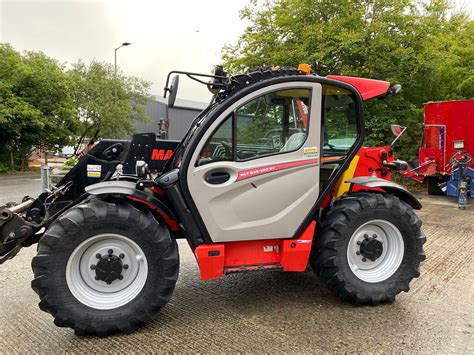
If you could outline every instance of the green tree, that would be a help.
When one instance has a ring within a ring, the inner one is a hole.
[[[22,54],[18,53],[9,44],[0,44],[0,160],[8,162],[11,168],[20,167],[24,169],[27,165],[27,158],[34,147],[42,148],[47,151],[54,150],[70,142],[77,128],[78,121],[70,85],[61,65],[41,52],[26,52]]]
[[[449,1],[443,0],[420,1],[412,0],[269,0],[260,3],[254,0],[241,13],[242,18],[250,21],[251,25],[247,27],[235,45],[226,45],[223,49],[223,59],[228,70],[233,73],[261,66],[295,66],[299,63],[308,63],[318,75],[334,74],[358,76],[386,80],[404,85],[401,95],[386,100],[377,100],[367,103],[366,118],[367,145],[385,144],[389,138],[389,125],[395,122],[409,127],[408,133],[397,148],[404,157],[415,155],[421,136],[422,110],[423,102],[474,98],[474,23],[465,13],[452,13]]]
[[[115,75],[114,68],[111,64],[92,61],[88,66],[79,60],[68,72],[69,78],[73,84],[75,104],[79,111],[81,123],[81,136],[78,143],[78,148],[86,138],[92,143],[101,137],[114,138],[122,138],[135,131],[133,120],[148,120],[144,109],[147,101],[151,98],[149,94],[150,83],[139,78],[126,76],[119,72]],[[115,89],[118,94],[115,96]]]

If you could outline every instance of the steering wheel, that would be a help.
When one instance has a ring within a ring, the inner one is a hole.
[[[221,143],[225,150],[227,155],[231,157],[232,157],[232,145],[229,143],[225,141],[221,141],[220,143]],[[242,157],[238,150],[236,150],[236,154],[237,158],[242,159]]]

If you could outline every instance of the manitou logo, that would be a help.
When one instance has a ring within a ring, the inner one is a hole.
[[[157,149],[153,149],[151,157],[152,160],[158,160],[162,161],[163,160],[169,160],[173,153],[173,150]]]

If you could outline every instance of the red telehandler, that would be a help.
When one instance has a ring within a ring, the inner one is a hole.
[[[363,101],[385,97],[399,91],[401,86],[382,81],[338,76],[322,77],[310,74],[304,65],[298,69],[264,69],[229,77],[219,66],[213,75],[177,71],[169,73],[165,90],[170,106],[174,104],[180,74],[203,83],[214,95],[210,105],[197,116],[181,142],[158,140],[154,134],[137,134],[131,141],[103,140],[87,153],[53,190],[9,208],[0,209],[1,262],[11,258],[23,247],[38,243],[38,252],[32,261],[34,276],[32,287],[39,296],[41,309],[52,314],[56,325],[73,328],[77,334],[109,335],[114,332],[131,332],[149,321],[171,297],[178,277],[179,259],[177,239],[186,239],[196,258],[202,279],[206,280],[237,272],[259,270],[263,271],[304,272],[309,266],[328,288],[343,300],[358,304],[376,304],[393,301],[398,293],[409,290],[409,282],[420,275],[419,265],[425,258],[420,220],[412,210],[422,206],[410,192],[389,180],[390,171],[404,168],[404,162],[395,161],[390,147],[364,148]]]

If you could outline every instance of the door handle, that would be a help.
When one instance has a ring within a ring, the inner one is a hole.
[[[228,172],[224,171],[213,171],[208,174],[205,178],[206,182],[210,184],[221,184],[229,180],[230,179],[230,175]]]

